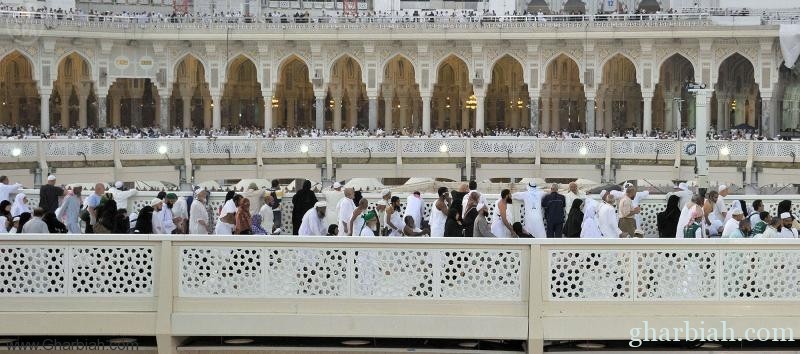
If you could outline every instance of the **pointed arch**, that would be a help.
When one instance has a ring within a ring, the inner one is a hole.
[[[34,59],[31,55],[24,51],[17,49],[13,49],[0,56],[0,62],[2,62],[9,58],[13,58],[14,55],[17,55],[25,59],[30,66],[31,77],[33,81],[38,81],[39,78],[37,73]]]
[[[504,60],[510,59],[515,61],[519,64],[521,68],[524,68],[525,61],[520,58],[514,54],[510,52],[505,52],[496,58],[490,63],[489,68],[494,68],[499,61]],[[492,75],[493,75],[492,70],[490,70],[486,79],[486,85],[490,84],[493,79]]]
[[[88,55],[82,49],[78,48],[73,48],[58,58],[56,62],[59,67],[61,62],[65,59],[70,56],[75,55],[81,58],[88,65],[89,71],[89,75],[93,77],[94,69],[91,59],[90,61]]]
[[[505,128],[519,129],[528,126],[527,109],[529,98],[527,85],[524,79],[524,70],[521,62],[510,55],[505,55],[498,59],[491,68],[492,81],[487,86],[485,104],[486,119],[485,117],[486,127],[490,129]]]
[[[395,53],[387,57],[388,58],[381,63],[381,70],[380,72],[385,74],[387,69],[390,64],[399,58],[403,59],[410,63],[412,67],[413,72],[417,75],[418,71],[417,65],[414,60],[412,60],[409,56],[404,53],[400,52],[395,52]]]
[[[309,82],[313,77],[310,62],[305,59],[296,53],[290,53],[277,60],[278,65],[277,70],[278,76],[275,76],[279,79],[275,83],[280,80],[280,76],[286,66],[293,64],[296,60],[302,63],[308,68],[308,78]]]
[[[226,72],[221,109],[222,121],[223,125],[240,126],[263,126],[264,99],[262,95],[259,72],[256,60],[243,52],[230,60]]]
[[[577,58],[571,54],[563,51],[556,53],[549,58],[544,61],[545,75],[549,66],[555,61],[558,60],[562,60],[562,57],[569,59],[578,67],[579,77],[578,75],[579,82],[584,83],[583,71],[584,69]]]
[[[678,50],[673,50],[668,54],[663,57],[660,61],[656,63],[656,68],[659,68],[660,71],[664,64],[671,60],[675,60],[676,57],[680,57],[684,59],[691,64],[692,69],[696,76],[698,64],[692,60],[688,54],[684,51]]]
[[[341,62],[347,58],[351,59],[357,64],[363,77],[365,70],[365,66],[363,62],[359,58],[348,53],[341,53],[334,57],[334,59],[329,61],[328,67],[325,69],[328,74],[328,78],[333,77],[333,72],[337,64]],[[364,79],[362,76],[362,82]]]
[[[601,70],[605,71],[607,64],[618,58],[622,57],[632,64],[636,75],[636,79],[637,83],[640,79],[639,74],[640,67],[637,65],[637,61],[627,54],[622,52],[617,52],[611,55],[610,55],[603,60],[600,65]],[[603,78],[601,76],[601,83]]]
[[[255,73],[258,74],[258,61],[247,53],[240,53],[231,57],[228,61],[226,67],[226,73],[230,73],[231,68],[235,65],[240,65],[247,61],[249,62],[256,68]],[[225,83],[227,83],[229,77],[227,74],[225,77]],[[260,75],[256,76],[256,81],[260,81]]]
[[[189,51],[180,55],[173,63],[172,67],[173,73],[177,73],[179,65],[181,65],[187,58],[191,58],[195,60],[200,63],[207,76],[209,70],[206,69],[209,67],[205,59],[200,55],[193,52]],[[209,77],[204,78],[208,81]]]
[[[315,124],[315,99],[311,77],[311,69],[309,64],[298,55],[289,55],[278,65],[277,80],[274,86],[274,96],[265,98],[273,110],[273,126],[313,128]]]
[[[449,61],[447,60],[456,59],[462,63],[463,63],[467,71],[467,76],[468,78],[472,77],[471,67],[470,69],[469,61],[459,54],[457,53],[449,53],[439,60],[434,67],[438,74],[439,69]],[[438,81],[438,75],[432,81],[432,85],[435,85]]]

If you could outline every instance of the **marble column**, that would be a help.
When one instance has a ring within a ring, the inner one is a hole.
[[[70,112],[69,105],[69,101],[68,94],[66,98],[62,94],[60,108],[61,112],[60,123],[63,128],[69,128],[70,126],[69,114]]]
[[[400,128],[406,128],[413,129],[410,123],[410,101],[408,97],[401,97],[399,101],[400,103],[400,107],[399,111],[400,117]]]
[[[208,102],[209,98],[204,96],[203,101],[203,128],[206,129],[210,128],[212,125],[212,104],[214,103]]]
[[[182,96],[182,122],[183,128],[189,128],[192,126],[191,117],[191,102],[192,96]]]
[[[589,134],[594,134],[596,130],[595,113],[595,97],[587,97],[585,110],[586,108],[585,118],[586,116],[586,132]]]
[[[393,97],[390,95],[384,94],[384,129],[387,133],[394,129],[393,126],[393,119],[392,115],[393,109]]]
[[[82,95],[78,97],[79,103],[79,107],[78,126],[81,128],[86,128],[88,123],[87,120],[87,104],[88,96],[84,96]]]
[[[324,130],[324,124],[325,102],[325,95],[324,93],[315,98],[315,125],[316,129],[320,130]],[[271,112],[270,114],[270,127],[271,125]],[[271,107],[269,110],[271,111]]]
[[[273,127],[273,109],[271,100],[271,96],[264,96],[269,98],[264,100],[264,128],[265,130],[274,128]]]
[[[111,112],[111,124],[114,126],[121,126],[121,102],[122,100],[120,96],[111,95],[113,96],[109,96]]]
[[[427,133],[431,131],[431,96],[427,95],[422,97],[422,107],[423,112],[422,115],[422,130]]]
[[[613,122],[613,99],[606,99],[606,105],[604,121],[604,128],[607,134],[611,134],[611,133],[615,128]]]
[[[550,120],[551,122],[551,101],[550,97],[542,97],[542,113],[541,130],[548,133],[551,129]]]
[[[652,130],[652,97],[643,97],[643,116],[642,133],[649,134]]]
[[[773,117],[771,110],[772,106],[770,97],[762,97],[761,104],[761,128],[762,132],[766,132],[766,134],[762,133],[764,135],[768,136],[772,136],[779,131],[781,127],[772,120],[777,117]]]
[[[44,91],[40,93],[40,128],[42,132],[48,132],[50,128],[50,91],[44,92]]]
[[[459,110],[456,104],[453,101],[449,110],[449,125],[447,128],[455,130],[459,129],[458,128],[458,124],[460,124]]]
[[[296,127],[296,117],[295,115],[296,111],[296,107],[297,103],[295,98],[290,98],[286,100],[286,126],[290,129]]]
[[[466,129],[470,129],[470,109],[465,106],[461,109],[460,121],[462,130]],[[463,103],[466,100],[462,100]]]
[[[98,95],[97,100],[97,107],[98,127],[103,128],[107,126],[108,119],[107,116],[107,100],[108,102],[107,96],[103,95]]]
[[[675,117],[673,114],[673,107],[675,103],[672,97],[668,96],[664,98],[664,121],[663,128],[664,126],[664,131],[668,132],[675,131],[674,127]]]
[[[172,129],[169,114],[169,96],[165,97],[161,97],[159,101],[159,124],[163,133],[163,131],[168,131]]]
[[[710,128],[711,120],[711,113],[710,104],[712,96],[710,92],[705,98],[705,107],[706,107],[705,111],[707,128]]]
[[[212,107],[212,129],[220,129],[222,124],[221,119],[221,103],[222,95],[213,96]]]
[[[718,97],[717,102],[717,120],[718,124],[721,122],[725,122],[726,120],[727,113],[726,108],[726,99]]]
[[[346,129],[349,129],[357,126],[358,122],[358,97],[354,95],[350,97],[349,103],[347,108],[348,114],[348,118],[347,116],[348,121]]]
[[[378,125],[378,100],[377,96],[370,96],[369,98],[368,127],[371,131],[377,129]]]
[[[476,116],[475,131],[485,131],[485,101],[486,95],[476,95],[476,102],[477,100],[476,109]]]
[[[539,108],[540,110],[539,96],[530,96],[529,122],[529,126],[530,130],[535,132],[540,129],[540,115]]]
[[[333,114],[333,128],[336,132],[342,129],[342,97],[334,97]]]
[[[436,124],[435,124],[437,129],[441,129],[444,128],[445,123],[446,107],[446,103],[442,102],[437,102],[437,109]]]

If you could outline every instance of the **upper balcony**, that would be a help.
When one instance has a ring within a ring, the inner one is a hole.
[[[74,37],[116,39],[184,40],[411,40],[504,39],[614,39],[637,38],[694,38],[735,37],[746,38],[777,37],[778,27],[769,16],[751,16],[749,21],[726,21],[705,13],[569,15],[442,17],[333,17],[329,16],[294,19],[290,17],[213,17],[191,16],[173,18],[77,15],[61,15],[26,12],[0,12],[0,26],[11,36]]]

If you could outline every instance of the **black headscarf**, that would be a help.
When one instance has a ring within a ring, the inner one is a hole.
[[[668,238],[674,238],[679,220],[680,218],[681,210],[678,206],[680,199],[680,197],[676,195],[669,196],[665,210],[657,214],[657,225],[659,233],[659,237]]]
[[[314,204],[318,201],[314,193],[311,189],[311,182],[307,180],[304,180],[302,189],[295,194],[292,199],[293,207],[292,214],[293,234],[297,235],[304,215],[309,209],[313,208]]]
[[[134,229],[134,233],[143,234],[153,234],[152,224],[152,220],[154,209],[153,207],[148,205],[142,208],[139,213],[136,222]]]
[[[572,205],[568,214],[567,220],[564,226],[564,233],[565,237],[570,238],[576,238],[580,237],[581,231],[581,227],[584,217],[584,213],[580,210],[583,203],[583,199],[574,199]]]
[[[794,216],[791,210],[792,209],[790,200],[784,200],[780,202],[779,201],[777,214],[779,217],[781,213],[787,212],[791,214],[793,219],[795,217]]]
[[[57,219],[55,213],[51,212],[47,212],[43,215],[42,220],[48,225],[48,229],[51,234],[56,233],[67,233],[67,229],[65,225]]]

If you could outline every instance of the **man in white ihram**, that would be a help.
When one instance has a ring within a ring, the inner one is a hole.
[[[323,236],[327,234],[327,229],[324,224],[325,220],[326,207],[327,205],[325,201],[320,201],[314,204],[314,208],[309,209],[304,215],[298,232],[298,236]]]
[[[122,208],[129,209],[128,202],[129,198],[134,196],[139,192],[135,189],[125,190],[124,185],[122,181],[117,181],[114,186],[110,190],[117,205],[118,210]]]
[[[336,206],[337,211],[336,218],[336,223],[338,226],[338,236],[348,236],[350,233],[349,226],[351,218],[356,207],[353,201],[354,195],[354,191],[351,187],[344,190],[343,198],[339,199]]]
[[[420,229],[422,228],[422,221],[424,210],[423,211],[424,204],[419,191],[414,191],[407,199],[406,209],[404,214],[404,218],[411,215],[414,221],[415,228]]]
[[[527,186],[527,191],[514,193],[512,195],[512,199],[522,201],[524,210],[524,224],[523,229],[534,237],[537,238],[544,238],[546,235],[543,219],[541,204],[542,197],[544,193],[538,189],[534,182],[529,182]]]
[[[339,202],[346,196],[343,191],[343,187],[340,182],[335,182],[332,187],[332,190],[327,190],[322,192],[325,198],[326,203],[338,209]],[[334,224],[338,224],[337,218],[339,213],[332,209],[331,212],[326,214],[326,225]]]
[[[602,202],[598,212],[598,221],[602,237],[605,238],[620,238],[622,232],[617,225],[619,221],[613,203],[615,198],[611,193],[607,193],[604,189],[600,194]]]

